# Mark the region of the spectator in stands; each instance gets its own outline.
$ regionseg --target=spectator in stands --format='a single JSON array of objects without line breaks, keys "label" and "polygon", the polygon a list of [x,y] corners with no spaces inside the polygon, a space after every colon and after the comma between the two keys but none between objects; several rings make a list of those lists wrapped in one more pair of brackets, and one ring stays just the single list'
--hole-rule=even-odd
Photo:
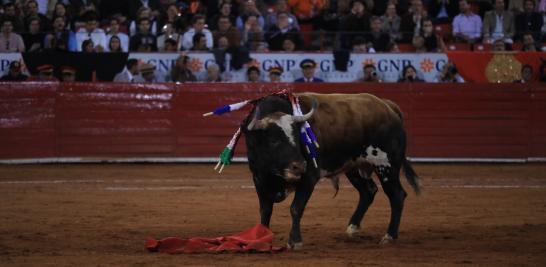
[{"label": "spectator in stands", "polygon": [[130,25],[129,26],[129,36],[133,36],[137,33],[139,29],[137,29],[138,25],[138,22],[142,19],[147,18],[150,22],[150,33],[154,35],[157,35],[158,31],[158,24],[156,20],[156,18],[153,14],[152,9],[143,6],[139,9],[138,10],[137,15],[135,20],[131,21]]},{"label": "spectator in stands", "polygon": [[173,82],[179,82],[183,83],[188,82],[193,82],[197,80],[195,76],[192,72],[189,67],[190,62],[190,58],[186,55],[182,55],[177,58],[175,65],[171,67],[170,77],[166,80],[169,80]]},{"label": "spectator in stands", "polygon": [[137,82],[147,83],[151,83],[160,82],[156,76],[155,72],[156,68],[154,65],[146,63],[145,63],[140,66],[140,76],[134,78],[138,81]]},{"label": "spectator in stands", "polygon": [[421,23],[423,18],[426,17],[426,12],[423,8],[423,4],[421,0],[413,0],[411,7],[411,12],[409,12],[401,18],[400,28],[400,32],[402,35],[402,42],[410,42],[414,36],[418,35],[421,30]]},{"label": "spectator in stands", "polygon": [[209,30],[205,28],[205,17],[202,15],[195,15],[192,19],[192,28],[185,33],[184,32],[182,44],[184,50],[190,50],[193,46],[193,36],[197,33],[201,33],[205,35],[206,39],[206,46],[209,50],[213,48],[214,43],[212,34]]},{"label": "spectator in stands", "polygon": [[184,2],[186,2],[184,11],[186,16],[191,19],[192,18],[197,15],[202,15],[206,17],[207,13],[207,8],[205,2],[201,0],[187,0]]},{"label": "spectator in stands", "polygon": [[435,24],[450,23],[455,16],[459,13],[459,5],[457,0],[431,0],[428,2],[428,6],[427,10],[429,17],[433,20]]},{"label": "spectator in stands", "polygon": [[288,5],[291,9],[294,14],[298,19],[298,22],[300,26],[300,32],[304,33],[304,34],[313,29],[320,20],[318,19],[323,10],[327,7],[328,1],[324,0],[288,0]]},{"label": "spectator in stands", "polygon": [[383,16],[381,16],[382,24],[382,31],[389,34],[392,40],[399,40],[401,39],[400,28],[401,18],[397,15],[396,10],[396,5],[393,3],[389,3]]},{"label": "spectator in stands", "polygon": [[265,25],[265,20],[261,13],[257,8],[256,6],[256,2],[253,0],[245,0],[243,6],[242,12],[240,14],[236,19],[236,26],[240,31],[244,31],[247,27],[247,25],[248,17],[252,16],[256,18],[256,21],[261,29],[263,30]]},{"label": "spectator in stands", "polygon": [[[71,13],[75,18],[79,16],[81,16],[90,11],[94,12],[98,14],[98,10],[99,2],[101,0],[68,0],[69,6],[68,6]],[[75,25],[78,26],[74,29],[76,29],[80,26]],[[67,23],[69,23],[68,20]]]},{"label": "spectator in stands", "polygon": [[59,79],[63,82],[72,82],[76,81],[76,70],[74,67],[68,66],[62,66],[61,69],[61,79]]},{"label": "spectator in stands", "polygon": [[413,65],[410,64],[403,67],[401,78],[397,81],[400,83],[405,82],[423,82],[423,80],[418,77],[417,72],[417,71]]},{"label": "spectator in stands", "polygon": [[217,23],[218,21],[217,29],[213,33],[214,44],[218,47],[220,47],[219,38],[225,37],[227,41],[228,45],[227,44],[226,49],[230,47],[233,48],[238,47],[241,43],[241,33],[233,26],[229,16],[222,15],[218,18]]},{"label": "spectator in stands", "polygon": [[414,52],[417,53],[424,53],[428,52],[426,47],[425,44],[425,40],[423,36],[419,35],[420,36],[415,36],[412,41],[412,44],[414,48]]},{"label": "spectator in stands", "polygon": [[274,66],[276,67],[271,67],[268,72],[269,74],[269,81],[273,83],[282,82],[282,75],[283,71],[282,67],[280,67]]},{"label": "spectator in stands", "polygon": [[193,44],[191,49],[189,50],[194,51],[209,51],[209,50],[206,45],[206,42],[207,40],[204,34],[200,32],[194,34],[192,42]]},{"label": "spectator in stands", "polygon": [[156,36],[150,32],[150,28],[151,24],[149,18],[141,18],[138,23],[139,32],[130,38],[130,48],[129,46],[130,51],[149,52],[153,51],[157,51],[157,47]]},{"label": "spectator in stands", "polygon": [[508,1],[507,2],[509,11],[513,12],[514,15],[517,15],[523,12],[524,12],[524,0],[510,0]]},{"label": "spectator in stands", "polygon": [[27,52],[40,52],[43,48],[43,42],[45,38],[45,33],[40,32],[40,19],[36,17],[33,17],[29,19],[27,26],[28,31],[24,33],[22,37],[26,48]]},{"label": "spectator in stands", "polygon": [[522,66],[521,71],[521,79],[514,81],[516,83],[528,83],[533,82],[532,77],[533,79],[533,69],[531,65],[526,64]]},{"label": "spectator in stands", "polygon": [[220,73],[220,68],[217,64],[213,63],[210,63],[207,67],[207,75],[205,79],[205,82],[222,82],[222,79]]},{"label": "spectator in stands", "polygon": [[458,41],[465,41],[469,43],[474,43],[480,39],[481,39],[482,23],[481,18],[477,15],[473,13],[471,7],[466,0],[459,1],[459,6],[461,13],[454,18],[452,25],[453,30],[453,34]]},{"label": "spectator in stands", "polygon": [[29,77],[28,81],[59,81],[54,76],[54,66],[50,64],[44,64],[42,65],[41,65],[36,68],[37,76],[33,76]]},{"label": "spectator in stands", "polygon": [[28,76],[22,73],[21,67],[21,63],[17,61],[11,61],[8,73],[0,78],[0,81],[24,81],[28,79]]},{"label": "spectator in stands", "polygon": [[257,53],[266,53],[270,52],[269,50],[268,43],[264,42],[259,42],[261,43],[257,43],[255,51]]},{"label": "spectator in stands", "polygon": [[84,40],[82,44],[81,51],[79,52],[88,53],[92,53],[97,52],[94,47],[94,44],[92,40],[90,39],[86,39],[88,40]]},{"label": "spectator in stands", "polygon": [[301,50],[303,45],[303,41],[299,32],[296,28],[292,28],[292,27],[289,21],[289,13],[280,12],[278,13],[277,24],[268,29],[265,38],[271,51],[281,51],[283,43],[286,38],[289,38],[295,41],[295,50]]},{"label": "spectator in stands", "polygon": [[249,66],[246,73],[247,75],[247,81],[250,82],[261,82],[261,73],[258,67],[254,66]]},{"label": "spectator in stands", "polygon": [[534,52],[539,51],[539,49],[536,44],[532,34],[531,33],[527,33],[523,35],[523,44],[522,51],[530,52]]},{"label": "spectator in stands", "polygon": [[506,51],[506,44],[503,39],[499,39],[495,41],[494,42],[491,48],[493,50],[491,51],[500,52]]},{"label": "spectator in stands", "polygon": [[218,51],[224,51],[224,52],[231,48],[235,48],[230,46],[228,39],[226,36],[220,36],[215,42],[216,48],[213,50]]},{"label": "spectator in stands", "polygon": [[44,49],[50,50],[61,51],[66,51],[75,52],[77,49],[77,44],[75,34],[71,31],[66,29],[66,22],[64,17],[55,17],[53,20],[53,32],[46,34],[44,42]]},{"label": "spectator in stands", "polygon": [[2,28],[1,26],[0,41],[0,52],[25,52],[25,46],[24,42],[22,38],[19,34],[13,32],[13,22],[12,18],[8,17],[4,17],[1,22]]},{"label": "spectator in stands", "polygon": [[[69,13],[65,4],[61,2],[57,2],[55,5],[51,19],[52,18],[59,17],[64,17],[66,22],[70,22],[72,18],[72,14]],[[70,27],[70,25],[66,25],[68,26],[69,29]]]},{"label": "spectator in stands", "polygon": [[316,63],[314,60],[310,59],[305,59],[301,61],[300,66],[300,67],[302,71],[303,77],[297,79],[293,82],[304,83],[313,83],[324,82],[322,79],[315,77]]},{"label": "spectator in stands", "polygon": [[426,49],[427,52],[444,52],[447,50],[442,38],[436,33],[433,24],[432,20],[429,18],[425,18],[422,22],[421,34],[419,34],[423,37],[424,41],[424,45]]},{"label": "spectator in stands", "polygon": [[299,32],[299,26],[297,18],[292,14],[291,14],[286,0],[277,0],[276,4],[275,5],[275,9],[271,11],[273,12],[268,13],[265,19],[265,24],[264,28],[269,30],[272,26],[277,25],[277,17],[279,13],[286,13],[288,17],[288,21],[291,28],[297,29]]},{"label": "spectator in stands", "polygon": [[242,37],[242,44],[250,50],[255,51],[258,46],[264,41],[264,34],[263,29],[260,25],[256,16],[251,15],[246,18],[244,29]]},{"label": "spectator in stands", "polygon": [[18,33],[22,33],[25,29],[25,25],[22,16],[19,16],[17,13],[15,4],[12,2],[5,2],[3,6],[4,12],[1,17],[8,17],[12,18],[13,30],[14,32]]},{"label": "spectator in stands", "polygon": [[81,28],[77,31],[76,36],[77,47],[78,51],[82,51],[82,43],[86,40],[91,40],[94,45],[95,51],[100,52],[104,51],[108,44],[104,30],[98,27],[98,14],[92,11],[85,13],[85,18],[86,24],[84,28]]},{"label": "spectator in stands", "polygon": [[165,13],[161,19],[159,23],[160,28],[164,31],[164,29],[165,25],[170,24],[172,28],[173,34],[180,34],[180,36],[182,32],[186,31],[187,24],[186,17],[181,15],[182,14],[176,4],[169,4],[166,9]]},{"label": "spectator in stands", "polygon": [[161,5],[160,0],[128,0],[129,3],[128,8],[128,12],[130,19],[139,21],[138,20],[138,11],[143,7],[148,8],[149,7],[155,18],[159,16],[159,10],[161,9]]},{"label": "spectator in stands", "polygon": [[515,39],[520,41],[523,37],[523,33],[531,32],[535,40],[541,40],[541,30],[544,23],[542,15],[535,11],[535,0],[524,0],[524,12],[517,15],[515,19],[515,23],[516,35]]},{"label": "spectator in stands", "polygon": [[[108,43],[111,44],[111,40],[114,36],[115,37],[117,38],[120,44],[121,50],[123,52],[128,52],[129,50],[129,37],[126,33],[120,32],[120,23],[118,17],[114,17],[110,19],[109,31],[106,37]],[[106,50],[107,51],[111,51],[109,47],[109,45]]]},{"label": "spectator in stands", "polygon": [[514,17],[512,13],[504,10],[504,0],[495,0],[494,10],[489,11],[484,15],[483,28],[483,38],[485,43],[492,43],[498,40],[503,40],[505,43],[512,44],[514,35],[515,34]]},{"label": "spectator in stands", "polygon": [[37,1],[33,0],[30,0],[26,2],[25,22],[26,21],[31,17],[38,17],[40,20],[40,27],[41,25],[40,31],[43,32],[47,32],[49,29],[50,22],[48,18],[43,14],[39,13],[38,5]]},{"label": "spectator in stands", "polygon": [[339,31],[341,32],[340,38],[340,42],[341,48],[350,49],[353,44],[353,39],[359,36],[363,36],[364,32],[370,31],[370,18],[365,9],[365,6],[363,0],[354,0],[351,5],[350,13],[342,17],[340,21]]},{"label": "spectator in stands", "polygon": [[158,51],[162,52],[166,50],[165,48],[166,40],[170,39],[174,41],[175,43],[174,47],[178,49],[174,50],[177,51],[181,49],[182,37],[182,35],[177,32],[172,24],[173,23],[167,22],[163,27],[161,30],[162,34],[161,35],[157,37],[157,43]]},{"label": "spectator in stands", "polygon": [[290,38],[285,38],[282,45],[283,52],[294,52],[296,48],[296,45],[294,41]]},{"label": "spectator in stands", "polygon": [[366,64],[363,68],[363,77],[357,81],[361,82],[382,82],[382,80],[380,79],[375,66],[371,64]]},{"label": "spectator in stands", "polygon": [[114,52],[119,53],[124,52],[122,49],[121,45],[121,41],[119,37],[116,34],[109,39],[109,43],[106,51],[109,52]]},{"label": "spectator in stands", "polygon": [[120,73],[116,74],[113,80],[115,82],[135,82],[135,76],[139,74],[139,63],[137,59],[128,59],[126,65],[126,66]]},{"label": "spectator in stands", "polygon": [[232,4],[228,1],[221,1],[220,6],[219,13],[211,17],[208,22],[209,28],[212,31],[218,30],[220,24],[219,20],[223,17],[227,17],[230,22],[230,25],[234,25],[237,17],[232,14]]},{"label": "spectator in stands", "polygon": [[440,83],[444,82],[449,83],[464,83],[465,81],[459,73],[454,63],[450,61],[448,61],[442,68],[442,69],[438,74],[434,81]]},{"label": "spectator in stands", "polygon": [[390,53],[399,53],[401,52],[399,48],[397,43],[396,42],[391,40],[391,41],[387,46],[387,52]]},{"label": "spectator in stands", "polygon": [[166,52],[175,52],[179,51],[178,44],[174,39],[169,38],[165,40],[163,46],[163,51]]},{"label": "spectator in stands", "polygon": [[368,51],[366,41],[363,36],[358,36],[352,40],[352,48],[351,53],[367,53]]},{"label": "spectator in stands", "polygon": [[370,23],[371,31],[365,34],[364,38],[368,44],[368,49],[373,47],[375,52],[385,52],[388,44],[391,40],[389,34],[381,31],[381,20],[378,16],[374,16],[370,19]]}]

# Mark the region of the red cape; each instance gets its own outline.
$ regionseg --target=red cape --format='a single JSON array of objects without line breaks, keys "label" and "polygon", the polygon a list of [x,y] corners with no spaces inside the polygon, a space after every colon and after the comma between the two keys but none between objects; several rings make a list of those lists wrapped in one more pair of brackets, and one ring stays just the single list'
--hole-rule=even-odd
[{"label": "red cape", "polygon": [[258,224],[238,234],[213,238],[206,238],[196,237],[187,239],[183,239],[175,237],[168,237],[160,240],[148,239],[145,244],[147,249],[151,252],[161,252],[173,254],[212,252],[222,252],[226,251],[233,252],[276,252],[284,250],[284,248],[274,247],[272,245],[274,234],[269,228],[260,224]]}]

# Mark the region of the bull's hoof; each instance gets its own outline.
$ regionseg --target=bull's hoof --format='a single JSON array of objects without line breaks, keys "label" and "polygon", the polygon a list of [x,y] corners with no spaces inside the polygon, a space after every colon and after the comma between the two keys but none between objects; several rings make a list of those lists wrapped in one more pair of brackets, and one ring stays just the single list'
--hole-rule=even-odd
[{"label": "bull's hoof", "polygon": [[303,242],[295,242],[297,243],[288,242],[287,244],[287,248],[291,250],[301,250],[303,247]]},{"label": "bull's hoof", "polygon": [[346,232],[349,237],[353,237],[354,235],[360,231],[360,227],[356,225],[352,224],[351,224],[347,227]]},{"label": "bull's hoof", "polygon": [[395,243],[395,239],[390,235],[388,234],[389,233],[385,234],[379,243],[381,245],[386,245]]}]

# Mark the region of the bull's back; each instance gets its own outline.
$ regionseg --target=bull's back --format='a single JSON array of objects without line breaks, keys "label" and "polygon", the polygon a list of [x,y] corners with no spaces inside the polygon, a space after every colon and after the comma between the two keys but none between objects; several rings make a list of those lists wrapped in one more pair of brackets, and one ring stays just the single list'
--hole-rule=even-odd
[{"label": "bull's back", "polygon": [[312,127],[316,134],[321,147],[321,152],[330,154],[333,153],[337,154],[340,150],[348,152],[352,154],[358,153],[362,147],[367,141],[371,140],[382,131],[388,131],[388,127],[398,127],[401,123],[401,118],[391,105],[395,106],[399,113],[400,112],[396,105],[392,102],[388,103],[381,99],[373,95],[364,93],[358,94],[329,94],[303,93],[298,95],[304,113],[310,110],[313,98],[317,100],[319,104],[317,111],[310,120]]}]

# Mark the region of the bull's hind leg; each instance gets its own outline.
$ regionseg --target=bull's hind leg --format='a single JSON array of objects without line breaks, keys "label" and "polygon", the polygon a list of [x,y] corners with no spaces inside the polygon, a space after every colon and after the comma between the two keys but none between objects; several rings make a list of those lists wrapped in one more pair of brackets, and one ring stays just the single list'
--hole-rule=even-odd
[{"label": "bull's hind leg", "polygon": [[360,198],[359,199],[358,205],[351,218],[348,226],[346,231],[349,236],[352,236],[359,231],[361,222],[364,215],[373,201],[375,195],[377,191],[377,187],[371,178],[371,172],[373,169],[366,170],[361,173],[355,168],[345,173],[352,185],[356,188],[359,193]]},{"label": "bull's hind leg", "polygon": [[407,195],[405,191],[402,187],[399,178],[400,164],[393,164],[389,167],[380,166],[375,168],[375,173],[379,176],[383,189],[387,196],[388,196],[391,208],[391,217],[387,233],[381,240],[380,244],[385,244],[393,242],[394,240],[398,238],[398,234],[401,217],[404,205],[404,201]]}]

